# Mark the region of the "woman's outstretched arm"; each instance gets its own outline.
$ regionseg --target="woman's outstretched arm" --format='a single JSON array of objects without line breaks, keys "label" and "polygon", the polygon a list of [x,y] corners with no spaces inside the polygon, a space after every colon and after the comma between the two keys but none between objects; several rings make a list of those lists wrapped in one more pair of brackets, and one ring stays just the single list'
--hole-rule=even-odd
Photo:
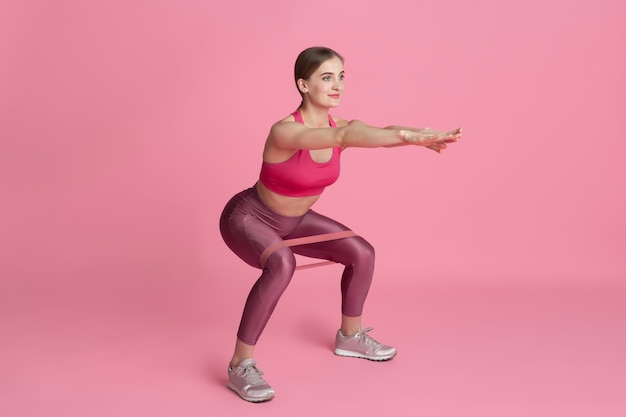
[{"label": "woman's outstretched arm", "polygon": [[323,128],[308,128],[298,123],[292,122],[279,122],[272,127],[268,140],[270,146],[280,149],[321,149],[338,146],[345,148],[352,147],[364,148],[391,147],[410,145],[444,148],[446,144],[456,142],[461,136],[461,128],[446,132],[439,132],[428,129],[393,127],[381,128],[370,126],[361,121],[355,120],[348,122],[342,120],[338,122],[338,127],[333,129]]},{"label": "woman's outstretched arm", "polygon": [[[344,139],[344,147],[392,147],[408,145],[413,145],[429,147],[435,147],[439,149],[444,149],[446,144],[455,142],[461,138],[462,133],[461,128],[444,132],[435,131],[428,128],[414,128],[398,126],[389,126],[385,128],[377,128],[369,126],[364,123],[357,120],[353,120],[347,124],[347,128]],[[390,137],[394,139],[379,142],[370,138],[375,135],[384,138]]]}]

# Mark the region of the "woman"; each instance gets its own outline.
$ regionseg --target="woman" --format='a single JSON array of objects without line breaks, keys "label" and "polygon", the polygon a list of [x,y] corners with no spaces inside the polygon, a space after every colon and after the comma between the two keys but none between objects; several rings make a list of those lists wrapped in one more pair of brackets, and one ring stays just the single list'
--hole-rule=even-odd
[{"label": "woman", "polygon": [[396,349],[379,343],[366,333],[361,324],[363,307],[372,279],[374,264],[374,249],[366,240],[357,236],[276,249],[261,267],[260,257],[266,248],[281,240],[350,230],[345,226],[310,209],[327,186],[335,182],[339,174],[340,153],[350,147],[368,148],[419,145],[440,152],[461,137],[461,128],[447,132],[393,126],[382,128],[371,127],[359,121],[348,121],[329,114],[329,110],[338,106],[344,89],[344,59],[336,52],[326,47],[313,47],[300,52],[295,64],[295,82],[302,99],[299,109],[272,126],[264,147],[260,177],[254,186],[238,194],[227,203],[220,220],[220,230],[227,245],[243,260],[250,265],[262,269],[262,273],[249,294],[239,327],[234,353],[228,368],[229,387],[245,400],[255,402],[267,401],[274,397],[274,391],[264,379],[253,358],[254,348],[281,295],[291,280],[295,266],[294,254],[329,260],[346,265],[341,280],[342,302],[341,326],[337,332],[335,354],[378,361],[388,360],[396,356]]}]

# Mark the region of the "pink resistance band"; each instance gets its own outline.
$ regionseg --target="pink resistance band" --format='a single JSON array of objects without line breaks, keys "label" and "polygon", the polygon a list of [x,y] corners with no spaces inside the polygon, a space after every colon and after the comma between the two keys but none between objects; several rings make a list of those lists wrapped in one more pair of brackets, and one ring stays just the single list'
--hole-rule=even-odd
[{"label": "pink resistance band", "polygon": [[[351,230],[345,230],[347,231],[336,232],[309,236],[283,240],[275,243],[267,247],[262,253],[260,257],[260,265],[262,269],[264,268],[267,260],[271,255],[272,253],[281,248],[288,247],[333,240],[356,236],[359,236]],[[335,263],[332,261],[323,261],[314,263],[297,266],[295,269],[298,270],[310,268]]]}]

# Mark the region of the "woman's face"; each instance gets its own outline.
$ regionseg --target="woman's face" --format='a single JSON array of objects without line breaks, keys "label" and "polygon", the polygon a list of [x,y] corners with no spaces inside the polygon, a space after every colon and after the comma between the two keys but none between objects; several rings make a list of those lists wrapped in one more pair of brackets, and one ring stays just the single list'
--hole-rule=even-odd
[{"label": "woman's face", "polygon": [[307,80],[300,79],[298,84],[300,89],[312,104],[330,108],[338,106],[344,89],[344,69],[342,61],[338,57],[334,56],[321,64]]}]

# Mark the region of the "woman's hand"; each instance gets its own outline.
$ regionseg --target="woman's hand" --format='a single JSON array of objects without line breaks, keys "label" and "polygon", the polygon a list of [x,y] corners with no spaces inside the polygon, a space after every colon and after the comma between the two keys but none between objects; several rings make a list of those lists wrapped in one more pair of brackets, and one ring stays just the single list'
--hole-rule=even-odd
[{"label": "woman's hand", "polygon": [[440,132],[429,128],[424,128],[417,130],[401,130],[400,134],[405,142],[426,147],[440,153],[442,150],[447,148],[447,144],[456,142],[462,137],[462,128],[458,128],[453,130]]}]

